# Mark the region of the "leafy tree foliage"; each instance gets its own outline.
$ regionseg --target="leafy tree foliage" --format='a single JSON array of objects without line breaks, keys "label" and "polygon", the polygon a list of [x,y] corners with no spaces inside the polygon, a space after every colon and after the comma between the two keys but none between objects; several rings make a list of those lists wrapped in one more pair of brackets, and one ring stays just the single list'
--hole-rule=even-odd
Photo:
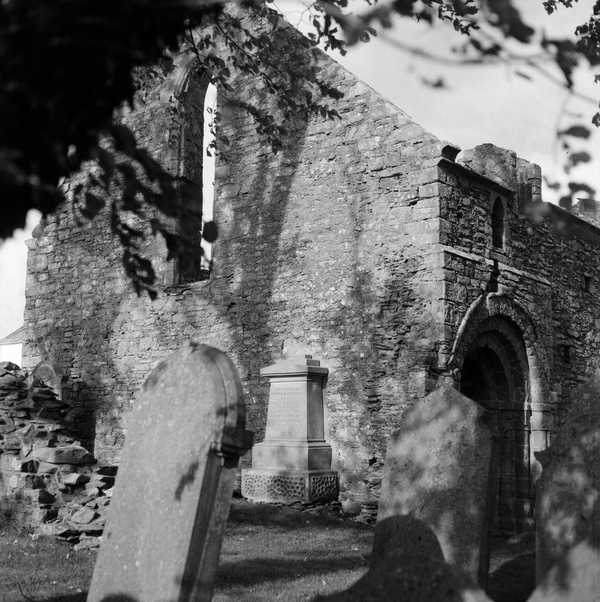
[{"label": "leafy tree foliage", "polygon": [[[119,2],[92,0],[4,0],[0,5],[0,185],[5,200],[0,240],[24,225],[27,210],[34,208],[46,215],[56,210],[68,191],[82,217],[90,218],[109,205],[113,230],[122,241],[124,267],[138,289],[154,294],[152,265],[140,250],[146,224],[164,236],[171,257],[198,246],[193,234],[200,229],[201,215],[189,216],[198,227],[189,229],[190,236],[174,231],[170,225],[185,209],[178,184],[136,140],[131,131],[113,118],[124,104],[133,105],[141,67],[169,60],[178,49],[193,56],[198,69],[207,75],[223,94],[227,94],[237,73],[251,74],[276,101],[277,110],[270,112],[258,102],[243,106],[253,118],[258,133],[278,152],[293,120],[316,114],[333,119],[337,117],[329,102],[341,94],[321,78],[315,67],[315,47],[346,53],[347,46],[369,39],[379,31],[393,26],[393,17],[446,21],[463,36],[459,60],[470,61],[514,60],[506,41],[531,44],[536,28],[524,21],[514,0],[420,0],[366,1],[357,12],[349,9],[348,0],[316,0],[310,7],[313,31],[295,45],[285,47],[282,18],[263,0],[243,1],[248,16],[227,10],[222,0],[130,0]],[[597,0],[588,20],[576,29],[576,39],[541,39],[541,50],[557,65],[564,88],[573,89],[573,71],[582,60],[594,66],[600,64],[600,4]],[[575,145],[589,138],[589,125],[579,122],[556,133],[569,153],[567,170],[591,160],[590,152]],[[542,2],[549,14],[571,6],[578,0],[553,0]],[[69,180],[89,160],[98,167],[88,170],[87,182]],[[569,194],[595,193],[573,182]],[[216,235],[215,226],[204,226],[204,237],[212,241]],[[544,68],[530,58],[531,65],[544,77]],[[593,117],[593,123],[600,126],[600,112]],[[220,138],[217,144],[223,147],[228,141]]]}]

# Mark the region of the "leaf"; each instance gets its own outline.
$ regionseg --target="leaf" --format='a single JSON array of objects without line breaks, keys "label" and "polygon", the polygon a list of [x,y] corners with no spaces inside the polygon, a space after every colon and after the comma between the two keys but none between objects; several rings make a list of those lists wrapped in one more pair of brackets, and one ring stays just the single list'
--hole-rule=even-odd
[{"label": "leaf", "polygon": [[558,132],[557,136],[570,136],[584,139],[588,139],[590,137],[591,133],[590,129],[586,126],[582,125],[573,125],[566,129]]},{"label": "leaf", "polygon": [[582,163],[589,163],[591,160],[591,156],[588,152],[584,151],[579,151],[569,155],[569,163],[574,167]]},{"label": "leaf", "polygon": [[559,198],[558,205],[564,209],[570,210],[572,206],[572,196],[570,195],[564,195]]},{"label": "leaf", "polygon": [[586,192],[591,196],[595,195],[595,189],[586,183],[582,182],[569,182],[568,187],[572,195],[577,192]]},{"label": "leaf", "polygon": [[559,190],[560,188],[560,182],[556,181],[553,182],[549,180],[546,176],[543,176],[544,181],[547,187],[551,190]]},{"label": "leaf", "polygon": [[216,223],[213,221],[207,221],[204,225],[202,229],[202,236],[207,242],[212,243],[216,241],[218,236],[218,231]]},{"label": "leaf", "polygon": [[443,89],[447,87],[445,81],[441,76],[435,79],[430,79],[425,77],[421,77],[421,82],[425,85],[435,89]]}]

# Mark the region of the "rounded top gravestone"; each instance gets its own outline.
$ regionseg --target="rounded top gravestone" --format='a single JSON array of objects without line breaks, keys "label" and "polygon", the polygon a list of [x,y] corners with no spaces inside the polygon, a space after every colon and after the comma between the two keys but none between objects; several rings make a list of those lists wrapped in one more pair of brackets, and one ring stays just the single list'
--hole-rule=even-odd
[{"label": "rounded top gravestone", "polygon": [[164,600],[209,600],[220,547],[222,532],[229,508],[238,457],[250,447],[249,433],[244,430],[245,412],[240,381],[233,363],[219,350],[203,345],[189,343],[156,367],[148,377],[128,419],[126,439],[104,538],[96,565],[87,602],[99,602],[110,596],[127,596],[140,602]]},{"label": "rounded top gravestone", "polygon": [[62,386],[61,379],[55,368],[50,362],[42,361],[35,366],[30,375],[30,386],[43,385],[47,387],[53,391],[59,399],[62,397]]},{"label": "rounded top gravestone", "polygon": [[[391,437],[388,444],[378,515],[379,522],[392,517],[411,517],[421,521],[430,528],[437,538],[446,561],[458,567],[484,586],[486,580],[489,547],[487,538],[491,483],[493,429],[489,421],[489,415],[484,408],[451,387],[442,386],[414,405],[407,413],[400,428]],[[411,521],[398,522],[398,538],[408,539],[416,534]]]}]

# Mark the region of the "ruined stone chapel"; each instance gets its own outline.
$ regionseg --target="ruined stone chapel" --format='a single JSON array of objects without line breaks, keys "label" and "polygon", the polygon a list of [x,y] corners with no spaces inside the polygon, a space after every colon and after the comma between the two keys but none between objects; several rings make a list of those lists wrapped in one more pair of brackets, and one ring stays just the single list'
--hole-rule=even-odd
[{"label": "ruined stone chapel", "polygon": [[[277,155],[257,136],[249,115],[217,94],[222,127],[234,142],[226,162],[217,159],[212,212],[219,229],[210,265],[182,272],[167,257],[160,239],[148,243],[160,281],[158,299],[137,296],[122,270],[120,244],[110,231],[108,215],[82,225],[75,221],[68,208],[48,218],[29,243],[23,362],[28,369],[45,360],[60,376],[63,399],[79,414],[83,440],[102,463],[117,463],[124,436],[123,419],[152,366],[191,339],[223,349],[236,363],[245,387],[249,427],[259,442],[265,432],[267,386],[259,371],[283,356],[313,356],[329,369],[325,393],[325,437],[332,448],[341,493],[369,507],[377,504],[388,437],[402,422],[406,410],[441,384],[450,384],[496,414],[499,431],[497,520],[508,529],[518,528],[530,519],[536,464],[533,453],[546,448],[561,410],[568,407],[582,381],[594,369],[600,343],[600,230],[587,217],[541,201],[541,168],[489,143],[463,151],[435,137],[325,54],[318,54],[323,77],[344,93],[333,105],[340,119],[314,118],[296,128]],[[195,73],[192,65],[176,60],[152,79],[136,108],[125,117],[140,140],[175,176],[201,182],[203,166],[202,138],[207,81]],[[248,94],[249,87],[240,85],[234,94]]]}]

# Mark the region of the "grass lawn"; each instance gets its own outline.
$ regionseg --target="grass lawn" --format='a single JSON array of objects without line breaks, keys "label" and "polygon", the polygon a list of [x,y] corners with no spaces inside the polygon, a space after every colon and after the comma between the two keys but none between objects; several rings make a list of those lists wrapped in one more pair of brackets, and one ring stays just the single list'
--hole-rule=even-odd
[{"label": "grass lawn", "polygon": [[[258,601],[285,600],[293,601],[309,600],[317,594],[331,593],[348,587],[364,573],[372,543],[372,528],[353,521],[339,519],[324,507],[308,508],[250,504],[236,499],[233,504],[224,539],[214,598],[215,602],[230,600]],[[95,552],[85,551],[74,552],[71,546],[49,538],[33,538],[27,534],[4,530],[0,535],[0,601],[5,602],[84,602],[95,559]]]},{"label": "grass lawn", "polygon": [[234,505],[224,539],[214,601],[221,602],[228,600],[262,601],[281,600],[310,600],[317,594],[331,593],[347,588],[365,572],[372,544],[373,528],[354,521],[342,520],[317,508],[302,511],[297,507],[279,507],[276,512],[271,505],[252,505],[242,502]]},{"label": "grass lawn", "polygon": [[4,530],[0,537],[0,601],[5,602],[26,602],[33,601],[56,602],[60,600],[78,602],[84,602],[95,559],[95,553],[87,551],[74,552],[71,545],[46,537],[33,538],[27,534]]},{"label": "grass lawn", "polygon": [[[214,602],[237,601],[296,601],[311,600],[316,594],[327,594],[346,589],[365,573],[373,536],[372,527],[348,519],[342,520],[328,507],[279,506],[234,500],[224,538],[214,597]],[[84,602],[93,569],[96,553],[91,551],[74,551],[70,545],[51,538],[35,537],[9,529],[0,533],[0,602]],[[489,591],[495,602],[522,602],[528,598],[534,583],[533,534],[495,545]]]}]

